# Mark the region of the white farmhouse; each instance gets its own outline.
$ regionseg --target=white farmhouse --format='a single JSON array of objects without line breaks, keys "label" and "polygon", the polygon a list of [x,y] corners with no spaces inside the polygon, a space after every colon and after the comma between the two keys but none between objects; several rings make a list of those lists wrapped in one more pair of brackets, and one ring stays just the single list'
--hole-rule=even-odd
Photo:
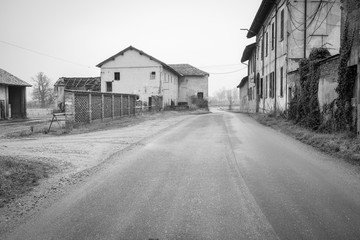
[{"label": "white farmhouse", "polygon": [[[208,92],[208,74],[199,70],[195,72],[193,67],[187,64],[173,65],[168,65],[161,61],[149,55],[142,51],[131,46],[98,64],[97,67],[101,68],[101,92],[127,93],[139,95],[140,100],[149,104],[150,107],[155,99],[161,99],[161,107],[177,105],[179,101],[184,102],[189,102],[189,94],[195,95],[203,98],[207,98]],[[190,75],[186,75],[185,67],[191,68]],[[200,75],[205,77],[200,79],[197,84],[193,83],[195,79],[199,80]]]}]

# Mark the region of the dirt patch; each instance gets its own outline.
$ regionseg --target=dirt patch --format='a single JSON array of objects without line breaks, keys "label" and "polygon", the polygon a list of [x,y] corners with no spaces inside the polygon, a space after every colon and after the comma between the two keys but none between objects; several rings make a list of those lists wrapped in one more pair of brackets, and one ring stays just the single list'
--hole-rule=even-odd
[{"label": "dirt patch", "polygon": [[355,136],[355,135],[347,133],[323,133],[311,131],[311,130],[295,124],[292,122],[282,117],[275,117],[269,116],[265,114],[248,114],[252,117],[259,122],[274,129],[282,132],[304,143],[312,146],[326,153],[345,160],[351,163],[356,165],[360,165],[360,139]]},{"label": "dirt patch", "polygon": [[0,208],[4,207],[4,205],[25,194],[31,191],[35,186],[39,185],[39,180],[48,177],[49,172],[53,171],[55,167],[46,163],[41,162],[37,161],[29,161],[26,159],[22,159],[16,158],[9,156],[0,156]]}]

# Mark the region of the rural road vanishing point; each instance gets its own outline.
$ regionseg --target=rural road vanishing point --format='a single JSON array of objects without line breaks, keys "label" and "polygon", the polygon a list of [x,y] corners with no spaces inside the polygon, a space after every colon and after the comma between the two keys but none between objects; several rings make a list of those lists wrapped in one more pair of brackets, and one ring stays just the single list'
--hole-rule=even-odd
[{"label": "rural road vanishing point", "polygon": [[[214,111],[209,114],[191,116],[156,135],[141,142],[135,147],[127,151],[119,151],[108,157],[108,163],[100,170],[75,187],[53,204],[32,217],[5,236],[5,239],[75,239],[360,239],[360,174],[349,164],[325,155],[274,130],[261,125],[246,115],[219,111]],[[103,133],[87,133],[90,142]],[[110,131],[109,139],[116,141],[116,134],[121,131]],[[65,136],[71,142],[73,135]]]}]

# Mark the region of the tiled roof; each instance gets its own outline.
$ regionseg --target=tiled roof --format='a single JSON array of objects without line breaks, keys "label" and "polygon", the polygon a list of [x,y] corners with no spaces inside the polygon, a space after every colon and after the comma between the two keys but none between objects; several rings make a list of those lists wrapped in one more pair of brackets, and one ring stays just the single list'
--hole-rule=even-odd
[{"label": "tiled roof", "polygon": [[140,55],[143,55],[148,57],[149,59],[159,63],[160,64],[166,69],[167,69],[177,75],[180,74],[163,62],[140,50],[132,46],[129,46],[129,47],[121,51],[107,59],[96,65],[96,67],[97,67],[101,68],[103,64],[107,63],[108,61],[112,61],[117,57],[120,55],[122,55],[126,52],[130,50],[133,50],[139,52]]},{"label": "tiled roof", "polygon": [[7,85],[20,86],[31,87],[31,85],[24,81],[11,74],[6,71],[2,69],[0,69],[0,84]]},{"label": "tiled roof", "polygon": [[70,90],[79,90],[100,91],[101,87],[101,78],[99,77],[74,77],[70,78],[64,77],[62,77],[58,79],[54,85],[55,86],[61,85],[65,85],[65,89]]},{"label": "tiled roof", "polygon": [[168,65],[180,74],[184,76],[209,76],[209,73],[203,71],[192,66],[188,64],[170,64]]}]

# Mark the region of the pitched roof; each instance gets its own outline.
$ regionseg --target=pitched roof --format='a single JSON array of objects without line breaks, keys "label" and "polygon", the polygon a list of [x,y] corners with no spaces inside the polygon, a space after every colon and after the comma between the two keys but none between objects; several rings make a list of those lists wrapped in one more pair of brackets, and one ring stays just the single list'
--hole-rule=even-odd
[{"label": "pitched roof", "polygon": [[243,78],[242,79],[237,87],[238,88],[242,88],[248,81],[248,76],[246,76]]},{"label": "pitched roof", "polygon": [[0,68],[0,84],[6,85],[19,86],[31,87],[32,85],[20,79],[4,70]]},{"label": "pitched roof", "polygon": [[256,47],[256,43],[252,43],[254,44],[247,45],[245,49],[244,50],[241,60],[242,63],[250,59],[250,57],[253,51]]},{"label": "pitched roof", "polygon": [[61,85],[65,85],[65,89],[70,90],[83,90],[96,91],[100,91],[101,87],[101,78],[99,77],[73,77],[69,78],[65,77],[62,77],[58,79],[54,85],[55,86]]},{"label": "pitched roof", "polygon": [[170,71],[176,74],[177,75],[179,75],[179,73],[163,62],[142,51],[134,47],[130,46],[129,47],[121,51],[105,60],[100,63],[96,65],[96,67],[100,67],[104,64],[110,61],[112,61],[117,57],[120,55],[122,55],[126,52],[132,50],[139,52],[140,55],[143,55],[148,57],[149,59],[159,63],[160,64],[165,68]]},{"label": "pitched roof", "polygon": [[180,74],[184,76],[209,76],[209,73],[203,71],[188,64],[169,64],[170,67],[174,69]]},{"label": "pitched roof", "polygon": [[270,12],[273,6],[276,2],[276,0],[263,0],[252,23],[252,24],[247,34],[247,38],[250,38],[256,36],[261,28],[262,25],[266,18]]}]

